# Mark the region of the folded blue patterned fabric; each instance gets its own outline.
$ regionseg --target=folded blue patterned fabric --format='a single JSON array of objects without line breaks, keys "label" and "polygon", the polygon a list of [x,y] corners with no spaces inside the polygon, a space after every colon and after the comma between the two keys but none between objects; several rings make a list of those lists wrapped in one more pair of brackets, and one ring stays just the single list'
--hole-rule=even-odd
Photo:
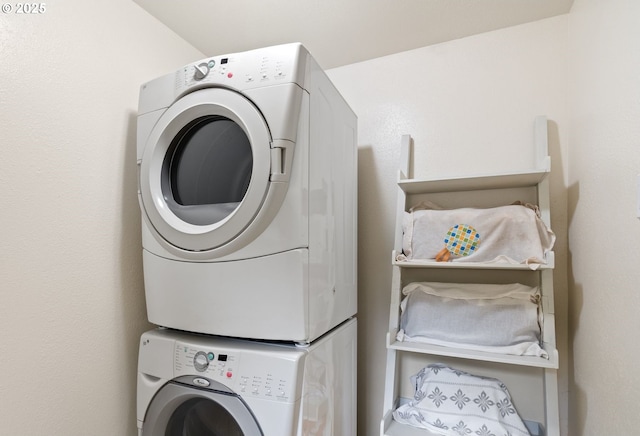
[{"label": "folded blue patterned fabric", "polygon": [[432,433],[449,436],[473,435],[484,436],[531,436],[517,412],[505,385],[497,379],[477,376],[439,364],[431,364],[410,378],[415,387],[414,398],[394,411],[393,416],[396,421],[428,430]]}]

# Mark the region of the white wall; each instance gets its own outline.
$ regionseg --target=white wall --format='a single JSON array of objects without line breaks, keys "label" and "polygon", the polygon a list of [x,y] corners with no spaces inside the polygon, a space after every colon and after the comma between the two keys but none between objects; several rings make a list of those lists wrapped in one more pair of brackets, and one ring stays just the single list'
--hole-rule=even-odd
[{"label": "white wall", "polygon": [[[571,14],[335,69],[329,74],[359,115],[360,162],[359,435],[376,435],[381,412],[385,357],[384,340],[388,310],[398,144],[400,134],[411,133],[416,141],[417,174],[450,171],[442,164],[446,150],[472,150],[485,170],[525,167],[529,161],[531,119],[540,113],[549,116],[552,168],[552,225],[558,235],[556,288],[563,399],[568,375],[573,391],[571,401],[571,435],[633,434],[640,381],[636,368],[640,350],[634,339],[640,327],[638,281],[640,219],[635,218],[637,175],[640,171],[640,84],[637,79],[640,68],[640,3],[634,0],[576,0]],[[54,435],[135,435],[135,375],[138,334],[146,329],[140,256],[139,215],[135,191],[135,118],[138,84],[202,56],[128,0],[78,1],[48,1],[46,13],[37,17],[0,14],[0,182],[3,188],[0,258],[0,434],[27,436]],[[567,221],[570,227],[570,315],[572,362],[566,354],[567,334],[561,315],[567,311],[566,279]],[[459,166],[460,173],[475,170],[473,163]]]},{"label": "white wall", "polygon": [[640,395],[640,349],[637,338],[640,331],[640,221],[636,216],[638,197],[637,177],[640,173],[640,25],[640,2],[633,0],[575,0],[569,19],[570,81],[569,85],[570,141],[569,178],[570,300],[570,328],[572,332],[573,363],[571,408],[572,436],[638,435],[638,399]]},{"label": "white wall", "polygon": [[2,188],[0,270],[0,434],[20,436],[62,435],[66,436],[135,435],[135,381],[139,333],[148,328],[143,293],[139,215],[136,196],[135,119],[139,84],[203,56],[129,0],[107,0],[93,1],[67,0],[46,2],[47,10],[43,15],[0,14],[0,184]]},{"label": "white wall", "polygon": [[[566,289],[566,191],[565,187],[567,134],[566,84],[567,80],[566,48],[567,15],[484,34],[330,70],[329,74],[359,117],[359,393],[359,435],[377,435],[382,412],[385,362],[385,335],[388,325],[395,201],[395,187],[400,135],[410,133],[415,139],[416,176],[434,174],[444,175],[525,169],[533,166],[533,119],[541,113],[549,117],[549,143],[552,160],[552,226],[558,237],[555,280],[557,325],[561,355],[561,372],[562,422],[566,429],[567,366]],[[448,164],[447,155],[455,152],[469,152],[475,157],[453,168]]]}]

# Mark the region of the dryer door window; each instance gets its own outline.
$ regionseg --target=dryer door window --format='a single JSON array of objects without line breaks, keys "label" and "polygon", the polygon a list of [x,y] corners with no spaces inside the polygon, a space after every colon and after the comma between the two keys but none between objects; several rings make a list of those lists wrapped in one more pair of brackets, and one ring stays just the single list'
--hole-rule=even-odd
[{"label": "dryer door window", "polygon": [[150,224],[149,228],[159,242],[180,256],[188,253],[198,259],[215,258],[237,250],[258,236],[267,226],[280,207],[288,186],[288,178],[282,175],[284,157],[290,159],[292,153],[285,153],[281,145],[274,145],[267,125],[261,113],[250,100],[238,93],[227,89],[209,88],[196,91],[180,98],[162,114],[148,137],[139,166],[139,192],[143,214]]},{"label": "dryer door window", "polygon": [[218,223],[235,211],[247,193],[252,174],[253,158],[250,140],[238,124],[228,118],[220,116],[204,116],[193,121],[183,128],[174,139],[165,157],[162,172],[162,188],[167,205],[175,215],[188,223],[201,226]]}]

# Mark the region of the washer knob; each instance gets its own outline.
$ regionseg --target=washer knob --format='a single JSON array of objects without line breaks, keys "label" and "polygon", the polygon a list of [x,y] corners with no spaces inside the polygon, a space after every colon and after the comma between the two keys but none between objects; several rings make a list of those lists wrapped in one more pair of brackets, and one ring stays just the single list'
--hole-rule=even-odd
[{"label": "washer knob", "polygon": [[193,360],[194,366],[197,371],[202,372],[206,371],[209,365],[209,361],[205,352],[201,351],[196,353]]},{"label": "washer knob", "polygon": [[209,71],[209,65],[205,62],[195,66],[194,77],[195,80],[201,80],[205,78],[208,75]]}]

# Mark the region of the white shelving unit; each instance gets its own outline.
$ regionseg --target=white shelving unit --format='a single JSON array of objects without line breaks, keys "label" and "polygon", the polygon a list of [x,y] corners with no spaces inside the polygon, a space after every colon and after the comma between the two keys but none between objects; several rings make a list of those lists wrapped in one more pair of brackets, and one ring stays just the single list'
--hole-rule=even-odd
[{"label": "white shelving unit", "polygon": [[[470,263],[423,261],[397,261],[397,256],[402,250],[402,224],[405,211],[422,200],[430,200],[446,208],[503,206],[517,200],[538,205],[542,220],[550,227],[549,181],[550,163],[547,146],[547,117],[537,117],[534,124],[535,160],[532,171],[447,178],[409,179],[412,141],[409,135],[403,136],[401,142],[401,163],[399,172],[395,242],[392,257],[392,278],[389,329],[387,336],[387,365],[383,405],[384,409],[380,432],[381,436],[430,436],[431,432],[401,424],[393,420],[391,412],[414,394],[408,378],[429,363],[443,363],[474,374],[497,378],[505,383],[522,418],[537,428],[532,434],[550,436],[559,436],[558,392],[557,383],[558,356],[555,335],[553,280],[554,252],[548,253],[545,264],[534,270],[527,265],[515,265],[503,263]],[[396,340],[400,322],[401,291],[405,285],[417,281],[461,282],[474,283],[519,283],[540,287],[542,294],[543,327],[540,346],[548,353],[549,358],[507,355]]]}]

